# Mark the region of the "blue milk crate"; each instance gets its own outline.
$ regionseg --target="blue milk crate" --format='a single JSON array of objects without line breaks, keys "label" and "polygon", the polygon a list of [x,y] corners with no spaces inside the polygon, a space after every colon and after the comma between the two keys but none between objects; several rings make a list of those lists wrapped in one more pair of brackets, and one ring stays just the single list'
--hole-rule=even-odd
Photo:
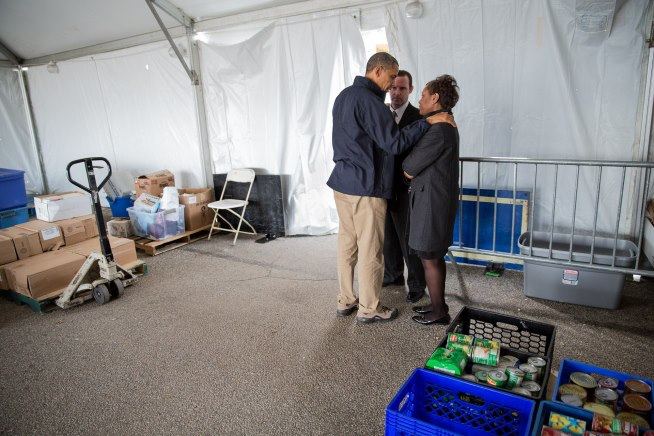
[{"label": "blue milk crate", "polygon": [[27,203],[27,196],[25,187],[24,172],[25,171],[2,168],[0,168],[0,210],[10,209],[25,206]]},{"label": "blue milk crate", "polygon": [[[618,392],[622,395],[624,388],[624,381],[632,379],[639,380],[644,382],[654,389],[654,381],[640,376],[624,373],[569,359],[564,359],[560,365],[559,372],[553,393],[553,400],[560,402],[558,392],[561,385],[569,382],[570,374],[574,372],[581,372],[589,374],[596,374],[617,379],[619,383],[618,386]],[[650,412],[648,420],[651,427],[654,428],[654,412]],[[653,404],[653,396],[651,391],[647,398]]]},{"label": "blue milk crate", "polygon": [[21,207],[12,209],[0,211],[0,229],[5,228],[11,227],[28,221],[29,219],[28,207]]},{"label": "blue milk crate", "polygon": [[536,406],[536,401],[507,392],[503,392],[427,370],[416,368],[391,401],[386,410],[386,424],[385,435],[500,435],[504,436],[519,435],[528,435]]},{"label": "blue milk crate", "polygon": [[542,401],[539,406],[532,430],[531,436],[540,436],[541,434],[542,427],[548,425],[551,412],[557,413],[574,418],[582,420],[586,422],[586,430],[590,430],[593,418],[593,413],[587,410],[567,405],[563,403],[547,401]]}]

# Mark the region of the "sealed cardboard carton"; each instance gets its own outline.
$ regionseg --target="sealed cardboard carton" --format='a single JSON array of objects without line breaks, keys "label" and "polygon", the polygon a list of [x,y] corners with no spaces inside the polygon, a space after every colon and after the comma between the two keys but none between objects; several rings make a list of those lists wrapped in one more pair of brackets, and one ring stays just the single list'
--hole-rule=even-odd
[{"label": "sealed cardboard carton", "polygon": [[5,269],[8,265],[12,265],[11,264],[8,264],[4,265],[0,265],[0,290],[8,290],[10,289],[8,283],[7,277],[6,276]]},{"label": "sealed cardboard carton", "polygon": [[194,230],[211,224],[214,217],[214,211],[208,207],[208,204],[214,200],[214,191],[210,188],[191,188],[189,189],[179,189],[179,203],[185,205],[185,210],[184,210],[186,230]]},{"label": "sealed cardboard carton", "polygon": [[55,224],[59,225],[62,230],[65,245],[73,245],[94,237],[98,235],[98,233],[95,218],[92,214],[88,216],[80,217],[59,221],[58,220]]},{"label": "sealed cardboard carton", "polygon": [[214,190],[210,188],[188,188],[184,189],[178,189],[179,195],[179,204],[189,205],[203,203],[208,203],[214,201]]},{"label": "sealed cardboard carton", "polygon": [[85,261],[85,256],[61,250],[56,252],[48,252],[9,264],[4,267],[9,289],[21,293],[37,300],[43,297],[55,295],[63,291],[67,286]]},{"label": "sealed cardboard carton", "polygon": [[91,213],[91,202],[89,196],[80,192],[66,192],[66,193],[37,196],[34,197],[34,203],[37,219],[48,222],[52,222],[67,219],[88,215]]},{"label": "sealed cardboard carton", "polygon": [[43,253],[38,232],[17,227],[12,227],[10,228],[0,230],[0,235],[4,236],[12,240],[17,256],[19,260]]},{"label": "sealed cardboard carton", "polygon": [[5,236],[0,235],[0,265],[8,264],[17,260],[18,259],[12,239]]},{"label": "sealed cardboard carton", "polygon": [[109,235],[116,237],[120,237],[125,238],[134,235],[134,230],[131,221],[128,219],[113,219],[107,222],[107,227]]},{"label": "sealed cardboard carton", "polygon": [[30,230],[38,232],[39,238],[43,252],[55,250],[65,245],[62,229],[58,224],[42,221],[37,219],[23,223],[17,226],[23,229]]},{"label": "sealed cardboard carton", "polygon": [[[128,265],[138,260],[134,240],[109,236],[109,240],[115,262],[120,265]],[[72,246],[66,246],[63,250],[87,257],[92,252],[96,252],[101,253],[100,243],[99,238],[94,238]]]},{"label": "sealed cardboard carton", "polygon": [[143,192],[159,197],[163,194],[163,187],[174,186],[175,183],[173,174],[167,170],[162,170],[148,174],[139,176],[135,181],[135,189],[137,197]]}]

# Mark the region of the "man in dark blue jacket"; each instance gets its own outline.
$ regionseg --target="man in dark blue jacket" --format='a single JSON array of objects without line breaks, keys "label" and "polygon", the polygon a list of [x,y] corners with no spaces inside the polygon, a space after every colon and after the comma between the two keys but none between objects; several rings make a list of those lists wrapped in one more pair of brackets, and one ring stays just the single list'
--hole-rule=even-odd
[{"label": "man in dark blue jacket", "polygon": [[[387,53],[377,53],[368,60],[365,77],[357,76],[352,86],[343,90],[335,100],[333,110],[333,131],[332,138],[335,167],[327,183],[334,191],[335,201],[339,217],[338,264],[339,292],[337,310],[337,315],[346,316],[358,309],[356,320],[364,323],[393,320],[399,311],[382,306],[379,301],[384,269],[383,258],[384,227],[386,211],[386,200],[391,198],[394,170],[394,155],[400,154],[416,143],[433,123],[448,120],[448,114],[439,114],[424,120],[418,120],[400,131],[384,101],[385,95],[399,71],[399,65],[396,59]],[[354,267],[359,264],[359,299],[355,296],[353,286]]]}]

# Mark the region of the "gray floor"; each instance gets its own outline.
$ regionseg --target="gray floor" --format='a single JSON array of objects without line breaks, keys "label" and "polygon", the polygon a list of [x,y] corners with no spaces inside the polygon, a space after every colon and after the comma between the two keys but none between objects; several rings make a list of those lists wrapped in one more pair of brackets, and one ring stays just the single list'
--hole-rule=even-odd
[{"label": "gray floor", "polygon": [[[125,297],[100,307],[93,302],[71,310],[39,315],[0,298],[0,433],[20,434],[157,433],[194,434],[382,434],[385,406],[412,369],[422,365],[443,334],[444,327],[427,327],[414,324],[401,287],[383,289],[383,302],[401,308],[400,318],[389,324],[358,326],[352,318],[335,318],[335,236],[278,239],[267,244],[256,244],[246,237],[233,248],[225,235],[208,242],[202,241],[147,260],[151,273],[125,292]],[[654,378],[654,322],[654,290],[651,283],[627,283],[621,310],[609,311],[528,299],[522,295],[522,274],[510,272],[498,279],[484,277],[479,268],[463,267],[461,278],[450,267],[447,286],[448,302],[454,314],[465,304],[557,324],[555,366],[564,355]]]}]

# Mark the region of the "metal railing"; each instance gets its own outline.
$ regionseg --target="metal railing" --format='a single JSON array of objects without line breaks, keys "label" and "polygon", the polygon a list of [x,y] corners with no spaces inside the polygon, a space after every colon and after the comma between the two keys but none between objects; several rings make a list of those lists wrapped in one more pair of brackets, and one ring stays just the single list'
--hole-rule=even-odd
[{"label": "metal railing", "polygon": [[[654,270],[642,269],[641,260],[645,222],[646,201],[649,197],[650,176],[654,163],[625,161],[561,160],[551,160],[520,158],[485,158],[461,157],[459,165],[459,184],[460,188],[458,222],[459,240],[449,250],[458,252],[480,254],[512,259],[532,259],[538,262],[599,270],[606,270],[646,276],[654,276]],[[613,240],[610,263],[604,262],[600,263],[596,262],[596,241],[598,237],[598,217],[601,212],[605,214],[611,211],[600,211],[600,197],[603,173],[609,168],[617,170],[621,175],[619,196],[614,229],[611,236]],[[553,258],[557,196],[560,167],[574,167],[574,185],[570,228],[567,259]],[[592,231],[583,237],[590,238],[590,254],[587,262],[576,259],[574,249],[575,237],[581,237],[580,230],[576,228],[577,204],[579,197],[580,171],[591,167],[595,172],[595,180],[593,201],[595,205],[592,220]],[[550,217],[538,217],[540,221],[547,218],[549,222],[549,242],[546,248],[548,256],[534,255],[534,229],[537,193],[542,189],[538,178],[539,168],[553,168],[554,172],[553,177],[548,177],[545,183],[553,183]],[[499,181],[498,175],[500,165],[512,167],[512,200],[510,252],[498,251],[496,246]],[[634,265],[628,267],[616,265],[616,260],[622,213],[627,210],[623,207],[627,169],[631,169],[632,199],[632,210],[638,217],[627,235],[623,234],[623,238],[630,240],[636,244]],[[524,248],[528,240],[528,252],[515,252],[516,206],[519,168],[524,176],[524,167],[530,167],[533,172],[533,179],[528,205],[528,238],[525,234]],[[474,247],[463,245],[463,210],[464,166],[476,166],[476,185],[475,236]],[[492,229],[492,249],[481,249],[479,244],[480,228],[480,203],[482,190],[494,192],[494,199]],[[494,186],[481,187],[482,164],[485,167],[494,165]]]}]

